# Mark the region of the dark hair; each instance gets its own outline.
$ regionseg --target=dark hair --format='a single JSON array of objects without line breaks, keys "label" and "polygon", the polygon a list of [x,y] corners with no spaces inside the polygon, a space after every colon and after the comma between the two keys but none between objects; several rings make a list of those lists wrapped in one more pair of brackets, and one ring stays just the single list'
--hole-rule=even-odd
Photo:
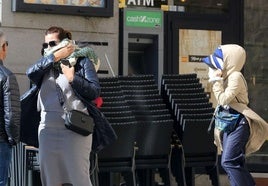
[{"label": "dark hair", "polygon": [[72,35],[71,32],[67,31],[60,27],[53,26],[49,28],[48,28],[45,33],[45,35],[46,35],[54,33],[58,33],[58,37],[60,41],[61,41],[66,38],[71,39],[72,39]]}]

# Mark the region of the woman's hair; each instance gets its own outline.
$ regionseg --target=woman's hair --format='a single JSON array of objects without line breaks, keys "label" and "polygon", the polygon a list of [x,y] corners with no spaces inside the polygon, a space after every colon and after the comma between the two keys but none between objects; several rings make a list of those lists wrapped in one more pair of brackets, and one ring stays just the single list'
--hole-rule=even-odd
[{"label": "woman's hair", "polygon": [[67,31],[60,27],[53,26],[49,28],[48,28],[45,33],[45,35],[54,33],[58,33],[58,37],[60,41],[61,41],[66,38],[71,39],[72,39],[72,36],[71,32]]}]

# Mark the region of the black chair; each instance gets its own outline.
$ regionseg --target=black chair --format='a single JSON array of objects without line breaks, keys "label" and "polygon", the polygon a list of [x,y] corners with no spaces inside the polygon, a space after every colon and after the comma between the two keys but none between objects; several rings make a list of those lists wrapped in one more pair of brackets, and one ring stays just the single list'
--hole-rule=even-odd
[{"label": "black chair", "polygon": [[116,117],[107,117],[107,119],[111,124],[122,123],[131,122],[135,122],[136,120],[135,116],[132,115],[128,116],[120,116],[120,115]]},{"label": "black chair", "polygon": [[99,78],[100,85],[101,83],[103,85],[105,83],[109,83],[107,84],[114,83],[118,83],[118,77],[103,77]]},{"label": "black chair", "polygon": [[116,112],[125,111],[130,109],[130,106],[126,105],[122,105],[124,106],[116,106],[102,107],[100,109],[104,114],[104,116],[106,112],[112,112],[110,111]]},{"label": "black chair", "polygon": [[160,93],[157,93],[153,94],[147,94],[143,95],[137,94],[132,94],[124,95],[126,101],[127,100],[145,100],[152,99],[156,99],[163,98],[158,94]]},{"label": "black chair", "polygon": [[112,102],[125,101],[125,100],[124,96],[111,96],[109,97],[107,96],[103,99],[105,99],[105,102]]},{"label": "black chair", "polygon": [[[218,178],[217,156],[216,147],[213,142],[213,134],[208,134],[207,130],[211,120],[212,115],[214,111],[210,102],[208,94],[204,92],[204,89],[199,81],[199,79],[196,74],[187,74],[183,75],[163,75],[161,83],[161,93],[176,122],[174,124],[174,132],[173,136],[177,136],[173,140],[177,146],[182,148],[177,148],[177,152],[172,156],[172,160],[178,164],[185,164],[185,174],[187,178],[187,185],[190,186],[194,185],[194,172],[197,167],[205,167],[212,181],[213,185],[219,185]],[[173,167],[174,173],[177,177],[177,181],[179,184],[179,179],[178,172],[181,172],[181,176],[183,173],[175,167]],[[186,185],[183,181],[181,184]],[[175,161],[179,159],[182,161]]]},{"label": "black chair", "polygon": [[158,104],[165,103],[162,101],[164,100],[159,98],[157,99],[143,99],[137,100],[139,99],[131,100],[127,100],[127,101],[130,106],[139,105],[149,105]]},{"label": "black chair", "polygon": [[136,118],[138,122],[137,143],[138,149],[136,159],[137,178],[138,178],[139,185],[153,185],[153,180],[152,178],[156,169],[160,170],[162,177],[165,181],[166,184],[169,184],[169,163],[171,147],[171,132],[173,127],[174,121],[171,117],[171,115],[159,92],[158,87],[155,82],[154,76],[140,77],[128,77],[123,78],[119,78],[119,80],[122,84],[121,88],[122,87],[126,100],[130,106],[132,111]]},{"label": "black chair", "polygon": [[117,97],[122,96],[122,93],[119,91],[112,91],[110,92],[102,92],[101,95],[102,98],[109,97]]},{"label": "black chair", "polygon": [[167,92],[168,97],[170,94],[187,94],[192,93],[190,94],[197,93],[202,93],[204,92],[204,88],[200,87],[202,88],[195,88],[179,89],[168,89]]},{"label": "black chair", "polygon": [[125,79],[127,80],[120,80],[120,86],[121,84],[124,88],[125,85],[137,86],[142,85],[150,85],[154,84],[153,85],[155,84],[155,80],[154,79],[140,80],[131,80]]},{"label": "black chair", "polygon": [[197,74],[195,73],[190,73],[186,74],[164,74],[162,75],[162,79],[188,79],[197,78]]},{"label": "black chair", "polygon": [[121,87],[119,86],[104,86],[102,85],[101,91],[104,92],[116,92],[121,91]]},{"label": "black chair", "polygon": [[204,98],[208,97],[207,93],[203,92],[199,93],[184,93],[178,94],[180,93],[174,94],[170,94],[169,97],[169,102],[172,102],[173,99],[191,99]]},{"label": "black chair", "polygon": [[153,90],[158,90],[158,88],[156,84],[141,84],[137,85],[121,85],[122,90],[136,90],[134,91],[141,90],[150,90],[155,89]]},{"label": "black chair", "polygon": [[118,76],[119,81],[128,81],[130,80],[135,81],[139,81],[154,80],[154,75],[152,74],[147,74],[143,75],[136,75],[122,76]]},{"label": "black chair", "polygon": [[103,99],[103,104],[100,109],[106,117],[115,131],[118,137],[117,141],[104,149],[97,154],[94,155],[95,157],[93,161],[97,163],[97,173],[95,173],[96,177],[97,185],[101,185],[106,186],[113,185],[112,174],[116,172],[122,175],[127,175],[127,184],[132,186],[136,185],[135,166],[136,142],[136,127],[137,123],[136,119],[131,110],[130,107],[126,101],[118,78],[101,78],[100,82],[102,90],[101,95]]},{"label": "black chair", "polygon": [[119,107],[126,104],[127,103],[123,100],[124,101],[107,101],[105,97],[105,101],[103,103],[102,107]]},{"label": "black chair", "polygon": [[133,115],[132,111],[128,110],[125,110],[121,111],[108,111],[103,114],[107,117],[116,117],[120,116],[123,117],[127,117]]},{"label": "black chair", "polygon": [[[112,125],[117,134],[118,138],[113,144],[107,147],[101,151],[97,154],[97,173],[99,176],[99,181],[98,185],[108,186],[112,186],[113,184],[111,172],[118,172],[123,175],[129,173],[132,175],[126,180],[128,181],[127,185],[136,186],[136,177],[135,173],[136,165],[135,160],[137,148],[136,144],[137,122],[135,121],[133,122],[129,122],[114,124]],[[106,177],[106,179],[103,178]]]},{"label": "black chair", "polygon": [[185,98],[179,99],[172,99],[171,104],[173,110],[175,105],[177,103],[187,104],[186,103],[188,104],[195,103],[207,103],[209,102],[209,98],[207,97],[203,97],[201,98],[190,98],[192,99],[188,98],[190,99]]},{"label": "black chair", "polygon": [[178,110],[187,109],[193,109],[191,108],[198,109],[203,109],[210,108],[208,109],[212,108],[212,103],[208,102],[204,103],[175,103],[174,108],[174,112],[177,113],[176,115],[180,114],[178,112]]},{"label": "black chair", "polygon": [[185,127],[184,125],[184,121],[182,120],[187,119],[209,119],[211,120],[213,116],[213,113],[209,112],[211,113],[192,114],[181,114],[179,123],[181,123],[183,129]]},{"label": "black chair", "polygon": [[162,84],[187,84],[198,83],[200,82],[199,78],[187,78],[183,79],[164,79],[162,80]]},{"label": "black chair", "polygon": [[[209,113],[213,113],[214,111],[215,110],[211,107],[207,107],[209,108],[205,108],[189,109],[178,109],[177,112],[177,116],[176,114],[177,118],[177,121],[180,121],[180,114],[187,114],[185,113],[192,114],[200,114]],[[181,126],[181,123],[180,124]]]},{"label": "black chair", "polygon": [[219,185],[219,172],[217,164],[218,161],[217,150],[216,146],[214,144],[214,139],[213,132],[209,134],[207,130],[211,120],[209,119],[184,119],[184,126],[182,135],[182,143],[184,151],[185,160],[186,174],[187,185],[191,185],[194,186],[194,180],[195,168],[204,167],[211,179],[212,185],[217,186]]},{"label": "black chair", "polygon": [[146,95],[159,94],[159,91],[157,89],[147,90],[138,90],[124,89],[123,91],[124,95],[135,95],[133,94],[140,95]]},{"label": "black chair", "polygon": [[156,121],[156,120],[144,122],[138,125],[137,132],[137,144],[138,148],[136,156],[136,167],[137,173],[139,180],[139,185],[154,185],[154,179],[153,175],[155,170],[160,170],[160,174],[166,186],[170,184],[169,176],[170,168],[170,163],[171,155],[173,147],[171,145],[171,141],[170,141],[173,128],[173,119],[168,119],[166,120],[160,120]]},{"label": "black chair", "polygon": [[202,84],[200,83],[189,83],[185,84],[165,84],[164,87],[165,90],[172,89],[180,89],[195,88],[202,88]]}]

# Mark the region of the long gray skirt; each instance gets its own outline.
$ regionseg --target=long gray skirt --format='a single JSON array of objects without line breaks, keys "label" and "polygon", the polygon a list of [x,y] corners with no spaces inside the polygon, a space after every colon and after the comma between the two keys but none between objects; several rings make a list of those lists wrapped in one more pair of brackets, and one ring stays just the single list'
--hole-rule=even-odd
[{"label": "long gray skirt", "polygon": [[90,179],[90,162],[89,158],[91,149],[92,141],[92,134],[86,137],[78,134],[65,128],[64,121],[60,115],[56,116],[56,118],[54,114],[53,119],[46,118],[44,122],[41,121],[39,127],[39,157],[42,186],[60,186],[65,183],[69,183],[75,186],[92,186]]}]

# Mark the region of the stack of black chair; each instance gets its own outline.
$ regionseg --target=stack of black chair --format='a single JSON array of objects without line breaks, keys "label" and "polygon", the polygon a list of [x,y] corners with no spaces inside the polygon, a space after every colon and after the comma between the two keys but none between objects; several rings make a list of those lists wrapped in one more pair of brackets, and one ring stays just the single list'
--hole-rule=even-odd
[{"label": "stack of black chair", "polygon": [[106,186],[113,185],[114,179],[113,181],[114,174],[111,173],[119,172],[122,175],[128,175],[129,186],[136,185],[135,166],[135,161],[136,145],[135,147],[136,139],[136,130],[137,122],[129,106],[125,100],[120,84],[117,77],[109,77],[105,78],[100,78],[100,82],[102,91],[101,96],[103,100],[103,104],[100,109],[108,120],[116,132],[118,139],[115,143],[107,147],[101,151],[97,155],[97,162],[98,175],[99,179],[94,180],[100,182],[95,185],[101,185]]},{"label": "stack of black chair", "polygon": [[209,101],[209,98],[196,74],[163,74],[161,82],[161,93],[170,110],[173,115],[175,122],[174,129],[179,140],[182,145],[183,151],[182,157],[178,157],[178,159],[185,158],[185,171],[186,181],[188,186],[195,185],[195,181],[194,178],[196,170],[202,170],[199,168],[205,168],[206,173],[209,175],[213,185],[215,186],[219,185],[217,161],[217,150],[214,144],[213,131],[208,132],[208,130],[214,109]]},{"label": "stack of black chair", "polygon": [[112,180],[111,182],[100,183],[104,180],[110,180],[112,175],[108,172],[119,172],[123,177],[127,185],[153,185],[153,176],[156,169],[161,171],[165,183],[169,184],[169,169],[171,146],[170,140],[174,122],[168,109],[161,96],[153,75],[138,75],[136,76],[124,76],[100,78],[100,83],[102,90],[101,96],[103,100],[103,104],[100,109],[111,124],[118,136],[117,141],[113,144],[104,149],[98,153],[98,166],[100,182],[99,185],[103,185],[107,186],[112,184]]},{"label": "stack of black chair", "polygon": [[174,121],[166,105],[161,96],[153,75],[141,75],[137,76],[124,76],[118,77],[127,102],[129,105],[138,123],[137,126],[137,146],[138,148],[136,156],[136,166],[139,184],[140,185],[153,185],[154,179],[154,172],[157,168],[160,172],[161,177],[167,186],[169,183],[169,173],[171,148],[170,144],[171,135],[173,128]]}]

